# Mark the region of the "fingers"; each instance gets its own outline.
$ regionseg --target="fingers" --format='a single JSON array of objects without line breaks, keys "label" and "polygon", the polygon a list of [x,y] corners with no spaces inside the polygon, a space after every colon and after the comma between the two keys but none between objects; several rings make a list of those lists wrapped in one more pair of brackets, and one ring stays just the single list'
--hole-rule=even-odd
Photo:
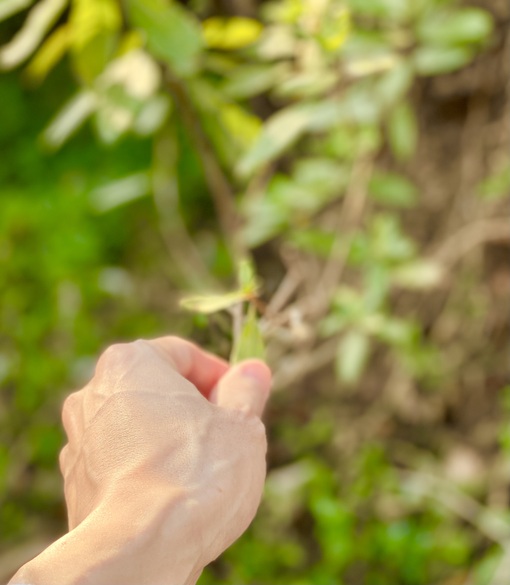
[{"label": "fingers", "polygon": [[212,402],[223,408],[235,409],[250,412],[260,417],[261,416],[270,393],[271,383],[271,371],[265,363],[259,360],[246,360],[230,369],[219,381],[210,398]]},{"label": "fingers", "polygon": [[155,339],[147,342],[171,361],[178,373],[195,385],[202,394],[207,398],[220,379],[229,369],[229,363],[214,355],[204,351],[192,343],[174,336],[168,336]]}]

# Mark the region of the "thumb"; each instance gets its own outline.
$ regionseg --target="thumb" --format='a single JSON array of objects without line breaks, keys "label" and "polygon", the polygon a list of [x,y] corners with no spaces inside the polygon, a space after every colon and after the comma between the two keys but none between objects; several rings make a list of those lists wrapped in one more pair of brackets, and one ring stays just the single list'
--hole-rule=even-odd
[{"label": "thumb", "polygon": [[271,372],[269,368],[263,361],[250,359],[235,365],[220,379],[216,387],[211,393],[210,400],[219,406],[225,408],[241,410],[251,412],[260,417],[270,393],[271,383]]}]

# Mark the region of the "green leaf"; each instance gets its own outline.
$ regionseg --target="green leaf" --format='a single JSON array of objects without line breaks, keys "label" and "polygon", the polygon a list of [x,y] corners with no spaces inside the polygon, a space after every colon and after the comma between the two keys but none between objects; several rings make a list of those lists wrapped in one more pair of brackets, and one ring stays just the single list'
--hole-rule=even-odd
[{"label": "green leaf", "polygon": [[440,11],[432,12],[429,17],[420,20],[417,32],[418,39],[423,43],[427,45],[454,45],[480,43],[489,37],[493,28],[493,20],[491,16],[487,11],[477,8],[470,7],[451,12]]},{"label": "green leaf", "polygon": [[282,206],[266,197],[256,197],[256,198],[245,200],[242,205],[242,212],[245,222],[241,230],[241,236],[245,244],[251,248],[260,245],[284,230],[288,222],[288,213]]},{"label": "green leaf", "polygon": [[0,69],[12,69],[27,59],[34,51],[57,20],[67,5],[67,0],[43,0],[35,5],[29,13],[21,29],[8,44],[0,48]]},{"label": "green leaf", "polygon": [[200,295],[195,295],[183,298],[180,302],[180,306],[185,309],[191,311],[205,314],[209,314],[229,308],[248,299],[252,295],[243,290],[239,290],[233,292],[222,294]]},{"label": "green leaf", "polygon": [[369,184],[369,192],[372,198],[377,201],[384,204],[400,207],[411,207],[417,200],[417,196],[418,192],[416,186],[406,178],[400,175],[392,173],[375,172]]},{"label": "green leaf", "polygon": [[260,133],[262,123],[259,118],[246,109],[234,103],[221,104],[217,114],[224,128],[230,135],[232,140],[241,151],[244,151],[253,144]]},{"label": "green leaf", "polygon": [[416,70],[420,75],[439,75],[455,71],[461,68],[471,61],[473,57],[473,53],[472,49],[465,47],[458,47],[424,46],[417,49],[413,57]]},{"label": "green leaf", "polygon": [[319,229],[313,229],[303,230],[299,230],[293,231],[288,240],[290,244],[298,248],[315,254],[322,257],[328,257],[331,252],[332,247],[335,241],[335,234]]},{"label": "green leaf", "polygon": [[414,79],[414,72],[412,67],[408,60],[399,59],[391,69],[383,74],[379,80],[374,84],[374,92],[380,102],[387,108],[392,107],[400,102],[407,93],[411,86]]},{"label": "green leaf", "polygon": [[122,23],[122,17],[118,3],[114,0],[73,0],[69,24],[71,28],[71,46],[74,67],[78,75],[85,81],[90,83],[105,69],[114,52],[117,41],[117,36]]},{"label": "green leaf", "polygon": [[243,99],[257,95],[274,87],[274,85],[284,77],[287,70],[287,65],[281,64],[261,65],[244,65],[229,73],[222,86],[222,90],[225,95],[235,99]]},{"label": "green leaf", "polygon": [[349,0],[349,4],[354,14],[358,14],[378,18],[387,18],[397,22],[405,18],[409,11],[409,0]]},{"label": "green leaf", "polygon": [[388,122],[388,137],[390,146],[395,157],[399,161],[405,161],[410,159],[416,150],[418,135],[418,131],[416,117],[413,109],[408,102],[401,102],[391,113]]},{"label": "green leaf", "polygon": [[265,123],[259,136],[252,147],[240,161],[237,171],[242,176],[249,176],[266,164],[276,158],[295,142],[305,131],[320,131],[328,127],[336,121],[340,112],[338,104],[332,101],[324,101],[317,103],[308,103],[291,106],[276,113]]},{"label": "green leaf", "polygon": [[268,122],[264,125],[261,134],[258,139],[239,164],[239,174],[243,176],[250,175],[262,166],[278,156],[288,147],[304,132],[308,125],[309,117],[306,110],[301,107],[290,107],[279,112],[271,117]]},{"label": "green leaf", "polygon": [[510,162],[507,162],[501,169],[497,170],[481,182],[481,183],[478,187],[478,193],[483,199],[490,200],[497,200],[510,196]]},{"label": "green leaf", "polygon": [[254,306],[250,304],[240,335],[233,348],[232,353],[229,361],[234,364],[246,359],[255,358],[265,360],[266,355],[265,346],[260,330],[257,318],[256,310]]},{"label": "green leaf", "polygon": [[338,346],[335,362],[335,367],[337,379],[347,385],[351,385],[357,382],[362,374],[369,356],[370,350],[370,341],[367,335],[360,331],[356,330],[352,330],[347,333]]},{"label": "green leaf", "polygon": [[238,281],[240,289],[248,294],[255,294],[258,288],[257,276],[256,275],[255,268],[251,259],[245,258],[239,262],[238,271]]},{"label": "green leaf", "polygon": [[200,26],[192,14],[174,1],[156,0],[125,0],[133,25],[141,30],[145,35],[148,48],[156,57],[165,61],[176,74],[183,76],[189,76],[196,71],[200,54],[203,47],[203,40]]}]

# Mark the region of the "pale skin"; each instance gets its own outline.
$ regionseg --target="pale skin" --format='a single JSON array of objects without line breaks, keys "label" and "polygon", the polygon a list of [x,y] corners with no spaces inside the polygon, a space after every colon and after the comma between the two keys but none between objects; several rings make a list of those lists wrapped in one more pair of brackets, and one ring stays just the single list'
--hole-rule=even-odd
[{"label": "pale skin", "polygon": [[266,433],[260,418],[270,391],[271,375],[269,368],[260,360],[248,360],[234,366],[178,337],[164,337],[158,339],[111,346],[99,359],[93,379],[81,390],[70,395],[65,401],[62,416],[68,440],[60,455],[70,531],[18,571],[9,584],[50,585],[195,585],[204,567],[216,558],[244,532],[254,517],[261,498],[266,471]]}]

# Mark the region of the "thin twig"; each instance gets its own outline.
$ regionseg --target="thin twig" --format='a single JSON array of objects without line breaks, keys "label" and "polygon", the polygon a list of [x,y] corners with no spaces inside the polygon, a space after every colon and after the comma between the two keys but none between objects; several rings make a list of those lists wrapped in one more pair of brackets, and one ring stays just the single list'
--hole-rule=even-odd
[{"label": "thin twig", "polygon": [[188,91],[185,85],[167,69],[165,69],[165,78],[167,87],[176,100],[184,121],[194,142],[202,162],[205,176],[210,189],[218,218],[225,240],[235,260],[238,261],[246,255],[246,251],[239,237],[240,219],[235,206],[235,199],[233,190],[216,157],[212,147],[200,123],[200,118],[194,107]]},{"label": "thin twig", "polygon": [[407,471],[402,473],[407,482],[405,487],[415,493],[432,498],[446,508],[473,525],[489,539],[502,545],[506,545],[510,539],[510,526],[499,514],[490,509],[485,507],[474,499],[455,487],[451,483],[440,477],[432,474],[419,471]]},{"label": "thin twig", "polygon": [[185,226],[178,209],[179,188],[176,173],[176,160],[177,156],[175,138],[171,134],[171,129],[168,124],[155,143],[154,151],[153,194],[155,205],[158,212],[161,234],[169,255],[185,281],[194,290],[203,291],[206,286],[212,290],[220,290],[219,286],[211,275]]},{"label": "thin twig", "polygon": [[280,359],[278,363],[278,369],[274,378],[274,386],[275,390],[283,389],[306,376],[330,363],[336,354],[338,343],[338,339],[330,339],[312,351],[302,352],[296,355],[291,355]]},{"label": "thin twig", "polygon": [[510,219],[509,217],[478,220],[463,227],[444,241],[433,255],[438,262],[448,266],[452,266],[475,247],[491,242],[510,241]]}]

